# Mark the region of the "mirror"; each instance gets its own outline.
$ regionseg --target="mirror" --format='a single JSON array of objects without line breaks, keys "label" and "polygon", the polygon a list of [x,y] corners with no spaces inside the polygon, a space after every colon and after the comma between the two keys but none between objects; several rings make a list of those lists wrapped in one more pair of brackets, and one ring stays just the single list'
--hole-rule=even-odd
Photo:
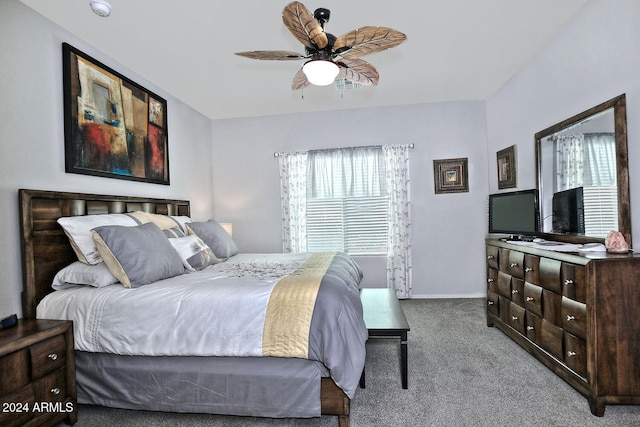
[{"label": "mirror", "polygon": [[626,112],[626,100],[623,94],[535,134],[538,190],[540,194],[540,221],[542,232],[552,238],[572,242],[603,241],[609,231],[619,230],[631,246],[631,223],[629,193]]}]

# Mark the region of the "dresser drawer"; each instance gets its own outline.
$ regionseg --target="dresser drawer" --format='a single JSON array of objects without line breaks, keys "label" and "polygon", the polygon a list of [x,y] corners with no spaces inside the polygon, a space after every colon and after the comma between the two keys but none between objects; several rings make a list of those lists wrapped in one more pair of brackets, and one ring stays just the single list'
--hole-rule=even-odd
[{"label": "dresser drawer", "polygon": [[525,307],[528,311],[533,313],[538,316],[542,316],[542,288],[529,282],[524,282],[524,301]]},{"label": "dresser drawer", "polygon": [[498,273],[497,292],[501,295],[507,298],[511,299],[511,277],[509,274],[499,271]]},{"label": "dresser drawer", "polygon": [[563,295],[574,300],[576,300],[582,303],[586,303],[586,274],[585,267],[567,263],[563,263],[562,268],[562,277]]},{"label": "dresser drawer", "polygon": [[583,339],[586,339],[586,319],[587,315],[586,310],[586,305],[563,296],[562,301],[562,310],[561,308],[562,325],[565,330]]},{"label": "dresser drawer", "polygon": [[524,280],[524,262],[525,254],[521,252],[515,251],[509,251],[509,273],[513,276]]},{"label": "dresser drawer", "polygon": [[525,309],[522,307],[512,302],[510,305],[509,318],[509,325],[513,328],[519,332],[524,335],[526,334],[525,313]]},{"label": "dresser drawer", "polygon": [[527,282],[538,284],[539,282],[539,265],[540,259],[538,256],[527,254],[525,254],[524,269],[524,277]]},{"label": "dresser drawer", "polygon": [[539,265],[539,277],[540,283],[536,283],[544,288],[557,293],[562,294],[561,274],[562,264],[560,261],[547,258],[541,258]]},{"label": "dresser drawer", "polygon": [[512,276],[511,291],[511,297],[512,301],[524,308],[524,280]]},{"label": "dresser drawer", "polygon": [[499,296],[495,292],[489,291],[487,293],[487,307],[488,311],[496,316],[499,316]]},{"label": "dresser drawer", "polygon": [[526,334],[527,338],[536,343],[540,345],[541,324],[542,320],[539,316],[527,311],[525,320],[526,326]]},{"label": "dresser drawer", "polygon": [[546,289],[542,289],[542,310],[543,318],[549,322],[557,326],[562,326],[561,314],[561,310],[562,296],[559,294],[550,291]]},{"label": "dresser drawer", "polygon": [[586,342],[582,339],[567,332],[564,333],[564,346],[565,350],[564,359],[565,364],[571,369],[585,379],[587,376],[587,350]]},{"label": "dresser drawer", "polygon": [[65,336],[59,335],[54,337],[33,345],[30,347],[31,369],[31,375],[32,379],[38,378],[61,367],[65,364],[66,350]]},{"label": "dresser drawer", "polygon": [[487,262],[487,264],[489,268],[497,270],[499,267],[498,261],[498,257],[499,251],[497,247],[493,246],[486,246]]},{"label": "dresser drawer", "polygon": [[498,263],[498,269],[503,272],[509,274],[509,256],[510,250],[505,248],[499,248]]},{"label": "dresser drawer", "polygon": [[0,358],[0,377],[3,381],[0,381],[0,397],[5,396],[18,390],[30,382],[28,364],[28,351],[25,349],[11,353]]},{"label": "dresser drawer", "polygon": [[488,268],[487,275],[487,290],[494,292],[497,292],[497,283],[498,271],[494,269],[490,268]]},{"label": "dresser drawer", "polygon": [[541,322],[540,341],[539,345],[560,361],[564,361],[563,348],[563,343],[564,331],[559,327],[544,319]]}]

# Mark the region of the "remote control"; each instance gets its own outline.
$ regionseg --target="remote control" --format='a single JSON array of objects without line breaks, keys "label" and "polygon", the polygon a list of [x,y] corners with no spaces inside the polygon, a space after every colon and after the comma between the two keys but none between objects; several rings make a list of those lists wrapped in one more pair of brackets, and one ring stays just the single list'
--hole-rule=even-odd
[{"label": "remote control", "polygon": [[0,330],[2,330],[10,328],[16,325],[18,320],[16,314],[13,314],[1,320],[0,321]]}]

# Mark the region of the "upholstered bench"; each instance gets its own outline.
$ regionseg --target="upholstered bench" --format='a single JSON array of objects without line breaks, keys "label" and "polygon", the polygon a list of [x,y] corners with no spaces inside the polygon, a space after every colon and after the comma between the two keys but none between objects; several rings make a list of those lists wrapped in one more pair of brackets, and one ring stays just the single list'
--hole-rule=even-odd
[{"label": "upholstered bench", "polygon": [[[360,290],[360,297],[363,305],[364,319],[370,338],[395,338],[400,339],[401,351],[401,373],[402,389],[408,389],[408,349],[407,334],[410,328],[405,315],[393,289],[385,288],[364,288]],[[360,387],[365,388],[365,369],[363,372],[360,381]]]}]

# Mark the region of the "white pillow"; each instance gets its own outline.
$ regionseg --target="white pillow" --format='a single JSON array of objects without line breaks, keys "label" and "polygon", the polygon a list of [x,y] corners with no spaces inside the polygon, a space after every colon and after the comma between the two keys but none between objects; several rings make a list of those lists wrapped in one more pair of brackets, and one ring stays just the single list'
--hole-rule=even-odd
[{"label": "white pillow", "polygon": [[86,285],[99,288],[119,282],[109,270],[107,266],[103,263],[95,265],[88,265],[76,260],[75,262],[59,271],[54,278],[52,286],[53,290],[58,290],[65,289],[79,285]]},{"label": "white pillow", "polygon": [[206,267],[217,263],[217,258],[209,247],[196,235],[190,235],[190,236],[174,238],[170,238],[169,241],[177,252],[182,260],[184,267],[191,272],[201,270]]},{"label": "white pillow", "polygon": [[67,235],[79,261],[93,265],[100,263],[103,261],[93,240],[91,230],[96,227],[110,225],[137,226],[138,222],[128,214],[99,214],[97,215],[92,215],[65,217],[58,218],[57,222],[62,226],[65,233]]}]

